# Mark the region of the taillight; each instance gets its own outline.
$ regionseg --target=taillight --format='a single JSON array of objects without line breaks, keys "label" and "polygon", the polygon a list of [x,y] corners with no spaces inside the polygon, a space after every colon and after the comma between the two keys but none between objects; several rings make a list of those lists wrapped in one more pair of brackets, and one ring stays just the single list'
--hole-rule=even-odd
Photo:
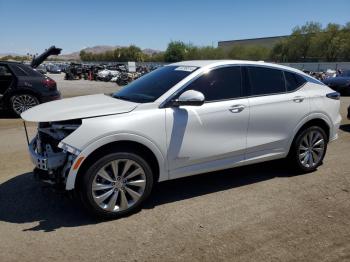
[{"label": "taillight", "polygon": [[340,100],[340,93],[336,92],[334,92],[326,94],[327,97],[331,99],[338,100]]},{"label": "taillight", "polygon": [[45,78],[42,82],[44,86],[48,88],[49,89],[56,89],[57,85],[55,81],[53,79],[49,78]]}]

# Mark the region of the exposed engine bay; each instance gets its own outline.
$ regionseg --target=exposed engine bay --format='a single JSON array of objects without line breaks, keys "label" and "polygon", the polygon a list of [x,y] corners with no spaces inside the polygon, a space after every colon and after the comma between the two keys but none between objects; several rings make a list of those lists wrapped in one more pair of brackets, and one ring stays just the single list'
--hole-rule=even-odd
[{"label": "exposed engine bay", "polygon": [[55,185],[62,186],[66,183],[66,178],[74,160],[79,153],[79,151],[65,144],[61,141],[75,130],[82,124],[81,120],[68,120],[70,121],[50,122],[42,122],[38,124],[38,133],[29,145],[29,149],[32,161],[36,166],[34,171],[34,175],[41,180]]}]

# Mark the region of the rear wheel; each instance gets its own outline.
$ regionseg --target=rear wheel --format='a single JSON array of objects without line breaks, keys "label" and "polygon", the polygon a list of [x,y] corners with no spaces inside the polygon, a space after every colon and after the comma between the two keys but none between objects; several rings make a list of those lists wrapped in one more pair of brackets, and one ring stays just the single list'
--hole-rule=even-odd
[{"label": "rear wheel", "polygon": [[129,214],[139,209],[141,205],[151,192],[153,185],[153,175],[150,167],[146,161],[139,155],[132,153],[112,153],[101,158],[90,167],[84,175],[80,191],[81,198],[87,209],[95,215],[102,218],[115,218]]},{"label": "rear wheel", "polygon": [[19,116],[20,116],[20,114],[29,109],[39,104],[39,100],[33,95],[29,94],[16,94],[18,95],[13,95],[10,99],[10,107],[15,114]]},{"label": "rear wheel", "polygon": [[293,143],[289,156],[290,159],[298,171],[307,172],[311,172],[317,169],[317,167],[321,165],[327,149],[327,145],[328,141],[327,136],[324,130],[317,126],[311,126],[298,133]]}]

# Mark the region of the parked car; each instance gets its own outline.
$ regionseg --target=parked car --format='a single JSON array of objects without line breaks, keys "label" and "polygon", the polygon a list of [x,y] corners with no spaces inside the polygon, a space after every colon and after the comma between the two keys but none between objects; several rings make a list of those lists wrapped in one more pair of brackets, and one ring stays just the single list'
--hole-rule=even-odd
[{"label": "parked car", "polygon": [[61,72],[61,70],[59,66],[55,65],[48,65],[47,68],[47,72],[51,73],[52,74],[60,74]]},{"label": "parked car", "polygon": [[323,83],[324,83],[334,90],[342,94],[343,95],[350,95],[350,70],[345,70],[339,75],[335,77],[331,77],[324,80]]},{"label": "parked car", "polygon": [[0,102],[3,109],[10,110],[17,115],[19,115],[26,110],[41,103],[50,101],[60,99],[61,95],[57,88],[56,82],[50,78],[34,70],[34,69],[27,65],[15,62],[10,62],[0,61]]},{"label": "parked car", "polygon": [[347,115],[347,117],[350,121],[350,105],[349,104]]},{"label": "parked car", "polygon": [[288,158],[292,166],[300,172],[312,172],[321,165],[329,142],[337,138],[337,132],[341,120],[339,94],[317,80],[293,68],[261,62],[235,61],[189,61],[167,65],[147,74],[111,95],[93,95],[66,99],[40,105],[25,112],[21,116],[26,121],[39,122],[37,135],[29,144],[30,155],[36,167],[34,171],[36,176],[68,191],[75,190],[88,210],[101,217],[119,217],[136,211],[150,194],[155,183],[162,181],[281,158]]},{"label": "parked car", "polygon": [[47,70],[45,66],[44,65],[40,65],[36,68],[35,69],[36,71],[42,74],[47,74]]}]

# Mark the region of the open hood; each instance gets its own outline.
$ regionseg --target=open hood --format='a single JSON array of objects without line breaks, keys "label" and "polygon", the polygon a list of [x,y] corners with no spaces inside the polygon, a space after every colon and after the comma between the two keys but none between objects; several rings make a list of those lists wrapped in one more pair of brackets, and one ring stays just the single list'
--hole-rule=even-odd
[{"label": "open hood", "polygon": [[57,48],[54,46],[52,46],[49,48],[44,52],[38,56],[36,58],[34,55],[32,62],[31,61],[31,66],[32,68],[36,68],[37,67],[51,55],[58,55],[60,54],[62,49],[61,48]]},{"label": "open hood", "polygon": [[22,119],[26,121],[37,122],[47,122],[60,121],[93,117],[116,114],[126,113],[135,109],[138,104],[136,103],[120,100],[104,94],[99,94],[97,95],[92,95],[69,98],[41,104],[26,111],[21,114]]}]

